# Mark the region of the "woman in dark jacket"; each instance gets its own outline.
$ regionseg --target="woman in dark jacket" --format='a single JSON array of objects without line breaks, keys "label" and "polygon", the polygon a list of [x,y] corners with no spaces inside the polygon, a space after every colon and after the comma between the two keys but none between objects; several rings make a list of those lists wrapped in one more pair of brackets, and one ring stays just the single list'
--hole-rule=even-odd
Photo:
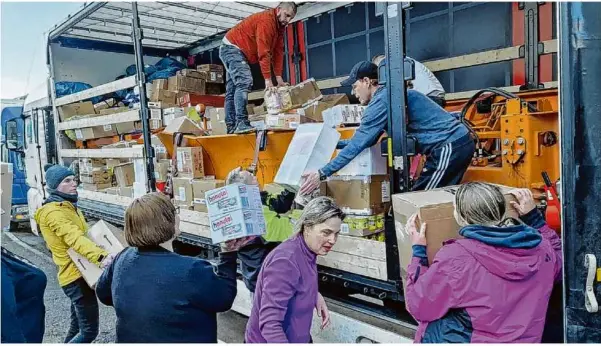
[{"label": "woman in dark jacket", "polygon": [[216,313],[230,310],[237,292],[236,277],[236,251],[247,239],[233,240],[222,245],[219,262],[215,268],[207,261],[197,258],[178,255],[172,252],[172,242],[179,233],[179,220],[178,211],[167,197],[159,193],[151,193],[134,200],[125,213],[125,238],[130,247],[121,252],[100,278],[96,287],[97,296],[103,304],[115,307],[117,318],[116,335],[118,343],[217,343],[217,324]]},{"label": "woman in dark jacket", "polygon": [[521,221],[505,217],[506,207],[505,198],[497,186],[483,183],[468,183],[459,188],[455,197],[455,217],[461,228],[459,234],[465,238],[446,242],[429,266],[426,254],[426,225],[422,224],[418,232],[415,215],[406,224],[413,241],[413,259],[409,266],[406,288],[406,308],[420,324],[414,341],[424,343],[537,343],[541,341],[549,299],[554,283],[561,279],[562,265],[561,241],[557,234],[548,227],[535,205],[531,192],[525,188],[512,191],[518,201],[510,204],[519,212]]}]

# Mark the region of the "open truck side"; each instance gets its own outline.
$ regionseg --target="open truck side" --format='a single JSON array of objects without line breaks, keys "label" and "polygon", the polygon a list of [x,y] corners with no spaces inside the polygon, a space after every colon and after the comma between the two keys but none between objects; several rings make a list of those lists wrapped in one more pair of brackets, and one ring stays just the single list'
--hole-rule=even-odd
[{"label": "open truck side", "polygon": [[[53,129],[47,122],[44,136],[55,137],[57,151],[48,150],[46,161],[67,164],[81,158],[117,158],[143,161],[147,178],[146,191],[154,191],[152,171],[154,149],[150,146],[143,66],[168,55],[183,61],[191,54],[209,55],[210,62],[216,62],[215,52],[223,32],[245,16],[275,4],[228,3],[235,8],[216,7],[210,11],[201,4],[162,4],[162,10],[153,5],[121,3],[91,3],[52,30],[48,42],[50,108],[44,107],[43,120],[51,114]],[[477,135],[487,148],[501,153],[509,130],[512,138],[525,137],[527,145],[498,156],[478,153],[465,179],[481,180],[544,191],[540,169],[547,171],[553,180],[559,179],[559,134],[564,135],[558,114],[557,84],[546,69],[539,76],[539,63],[557,53],[557,38],[529,34],[540,25],[531,14],[539,11],[540,6],[516,5],[525,27],[522,42],[508,47],[475,52],[424,62],[432,71],[441,74],[477,69],[476,74],[484,76],[488,70],[495,71],[495,66],[510,64],[526,71],[524,80],[504,84],[500,91],[516,93],[518,98],[512,101],[499,92],[482,111],[476,102],[460,114],[471,122],[481,124]],[[417,325],[405,310],[399,268],[399,252],[392,220],[388,220],[386,227],[386,242],[380,242],[341,236],[336,251],[319,263],[320,289],[328,299],[333,312],[333,327],[321,333],[314,327],[316,341],[341,342],[410,342]],[[337,51],[337,42],[354,40],[361,35],[352,34],[342,37],[334,37],[341,10],[352,16],[354,6],[365,6],[365,28],[371,28],[371,15],[383,21],[382,30],[375,28],[365,30],[366,41],[376,47],[371,37],[382,32],[384,39],[381,52],[389,56],[384,82],[389,86],[391,132],[386,146],[393,193],[408,191],[410,183],[408,172],[411,148],[404,138],[404,102],[405,88],[403,80],[410,68],[405,64],[407,27],[445,12],[434,5],[430,12],[415,14],[407,24],[403,3],[385,3],[357,5],[350,3],[301,4],[297,21],[288,28],[286,50],[288,77],[294,83],[306,78],[308,71],[318,74],[318,63],[311,56],[330,44],[334,56]],[[190,146],[202,146],[211,158],[211,173],[222,179],[235,166],[247,166],[252,159],[254,136],[186,137]],[[57,111],[61,106],[135,87],[140,90],[141,106],[122,113],[61,122]],[[100,149],[66,139],[65,131],[94,126],[112,125],[141,119],[143,131],[137,138],[143,146],[121,149]],[[210,243],[208,218],[205,213],[181,210],[181,234],[178,244],[179,251],[212,259],[219,250]],[[81,190],[79,207],[89,216],[122,225],[125,208],[131,203],[132,198]],[[263,183],[271,182],[293,133],[268,133],[268,149],[260,154],[259,180]],[[91,89],[58,98],[54,90],[55,82],[80,81],[93,85]],[[447,110],[462,111],[467,99],[475,95],[478,89],[447,93]],[[239,280],[239,293],[233,309],[247,315],[251,312],[248,291]],[[329,16],[332,40],[319,39],[306,25],[323,25]],[[334,78],[317,80],[321,89],[342,92],[339,75]],[[115,81],[124,68],[134,62],[140,73]],[[449,16],[477,6],[447,4]],[[194,21],[184,13],[206,13],[206,21]],[[563,312],[560,296],[551,309]],[[160,134],[168,151],[171,137]],[[353,129],[344,129],[341,134],[347,138],[352,135]],[[38,189],[43,189],[43,177],[40,169]],[[567,333],[568,340],[583,340],[576,335]],[[251,100],[263,97],[259,91],[249,96]],[[229,147],[240,148],[234,153],[225,150]],[[551,340],[558,341],[562,336],[554,335]],[[376,52],[375,48],[368,48],[367,54]],[[520,92],[519,85],[526,85],[527,89]],[[591,251],[599,253],[598,243]],[[564,242],[567,227],[564,217]],[[564,172],[570,168],[562,161]],[[529,127],[520,127],[525,120]],[[524,156],[529,163],[523,164]]]}]

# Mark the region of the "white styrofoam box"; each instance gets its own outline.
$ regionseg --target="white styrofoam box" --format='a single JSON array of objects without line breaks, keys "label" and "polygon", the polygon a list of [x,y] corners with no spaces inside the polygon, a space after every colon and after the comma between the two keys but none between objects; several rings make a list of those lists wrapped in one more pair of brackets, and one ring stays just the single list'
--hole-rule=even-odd
[{"label": "white styrofoam box", "polygon": [[168,113],[170,114],[163,113],[163,126],[167,126],[175,119],[181,117],[185,116],[184,115],[182,112],[182,114],[176,113]]},{"label": "white styrofoam box", "polygon": [[216,216],[209,216],[211,232],[211,238],[214,245],[226,241],[247,236],[258,236],[264,234],[266,231],[266,226],[264,217],[262,211],[256,210],[237,209],[237,210],[224,214]]},{"label": "white styrofoam box", "polygon": [[364,150],[347,165],[337,172],[336,175],[345,176],[382,175],[387,174],[387,158],[381,155],[380,143]]},{"label": "white styrofoam box", "polygon": [[327,109],[322,112],[322,116],[325,124],[331,127],[336,127],[344,123],[345,113],[347,109],[346,105],[338,105],[331,108]]},{"label": "white styrofoam box", "polygon": [[132,159],[132,160],[134,167],[135,179],[134,179],[136,182],[145,183],[147,180],[145,159],[141,158],[137,158],[139,159]]},{"label": "white styrofoam box", "polygon": [[279,184],[295,186],[300,186],[302,174],[309,171],[316,171],[326,165],[331,159],[340,137],[340,133],[334,129],[322,123],[308,123],[306,124],[301,124],[297,129],[280,166],[274,181]]},{"label": "white styrofoam box", "polygon": [[164,115],[169,114],[178,114],[183,115],[185,114],[184,109],[185,108],[179,107],[170,107],[172,108],[167,108],[163,110],[163,113]]},{"label": "white styrofoam box", "polygon": [[238,209],[251,210],[262,210],[262,204],[260,194],[259,187],[255,185],[236,184],[232,184],[220,188],[211,190],[205,193],[205,197],[209,216],[216,216],[228,213]]},{"label": "white styrofoam box", "polygon": [[133,185],[133,198],[137,198],[147,194],[147,189],[146,182],[134,182]]}]

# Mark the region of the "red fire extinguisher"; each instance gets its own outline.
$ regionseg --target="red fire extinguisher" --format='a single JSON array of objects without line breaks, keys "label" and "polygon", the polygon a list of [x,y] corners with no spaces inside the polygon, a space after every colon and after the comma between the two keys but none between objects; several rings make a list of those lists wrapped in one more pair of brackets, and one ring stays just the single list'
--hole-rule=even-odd
[{"label": "red fire extinguisher", "polygon": [[561,230],[561,206],[556,187],[556,183],[552,182],[548,176],[547,172],[542,172],[542,176],[545,183],[545,193],[547,197],[547,206],[545,214],[545,218],[547,223],[550,227],[558,232],[562,231]]}]

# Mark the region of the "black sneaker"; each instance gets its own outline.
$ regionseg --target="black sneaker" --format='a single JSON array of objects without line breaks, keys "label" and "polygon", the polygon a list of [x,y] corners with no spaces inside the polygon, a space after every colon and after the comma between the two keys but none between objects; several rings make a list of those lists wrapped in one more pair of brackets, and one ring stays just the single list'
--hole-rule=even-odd
[{"label": "black sneaker", "polygon": [[235,134],[243,134],[250,133],[256,131],[256,129],[250,125],[251,124],[247,121],[243,121],[238,123],[235,130],[234,131]]},{"label": "black sneaker", "polygon": [[226,124],[226,133],[229,134],[233,134],[235,130],[236,127],[235,124]]}]

